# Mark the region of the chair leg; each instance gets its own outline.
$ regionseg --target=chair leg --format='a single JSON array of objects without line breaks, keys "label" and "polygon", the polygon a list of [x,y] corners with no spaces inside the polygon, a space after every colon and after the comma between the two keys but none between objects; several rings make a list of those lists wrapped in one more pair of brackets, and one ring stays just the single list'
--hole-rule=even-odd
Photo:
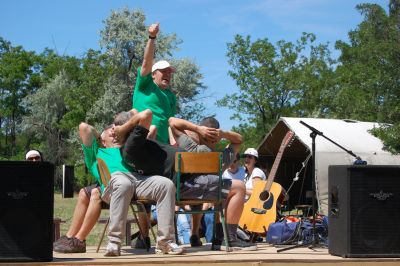
[{"label": "chair leg", "polygon": [[220,205],[219,208],[218,212],[220,213],[220,217],[223,230],[224,235],[224,239],[226,247],[226,252],[232,251],[230,249],[230,248],[228,240],[228,236],[226,224],[224,215],[224,211],[222,205]]},{"label": "chair leg", "polygon": [[[146,242],[145,239],[144,235],[144,230],[141,226],[139,221],[137,213],[141,212],[138,209],[137,212],[134,208],[134,205],[137,205],[138,207],[138,203],[134,203],[130,205],[132,210],[133,214],[134,217],[137,222],[137,224],[139,231],[141,237],[145,246],[147,251],[149,251],[149,247],[148,247]],[[145,214],[147,218],[147,214],[145,212]]]},{"label": "chair leg", "polygon": [[109,217],[105,225],[102,233],[101,238],[98,244],[96,251],[96,253],[98,253],[101,245],[104,238],[105,232],[108,226],[110,220]]},{"label": "chair leg", "polygon": [[147,215],[145,207],[143,203],[141,202],[139,202],[137,203],[138,207],[142,210],[140,211],[146,214],[145,218],[146,217],[147,222],[149,226],[150,231],[153,237],[154,242],[157,242],[157,238],[152,225],[150,220],[148,216]]}]

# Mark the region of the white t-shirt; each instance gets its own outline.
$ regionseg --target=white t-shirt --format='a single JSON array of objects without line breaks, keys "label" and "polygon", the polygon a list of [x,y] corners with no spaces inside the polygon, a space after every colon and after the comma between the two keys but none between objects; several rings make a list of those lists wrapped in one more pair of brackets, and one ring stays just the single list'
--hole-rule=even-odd
[{"label": "white t-shirt", "polygon": [[262,179],[262,180],[266,180],[266,176],[264,172],[259,168],[255,167],[257,168],[254,168],[250,176],[250,177],[245,176],[247,180],[245,186],[246,186],[246,190],[251,189],[253,189],[253,179],[254,177],[258,177]]},{"label": "white t-shirt", "polygon": [[246,174],[245,172],[245,168],[243,167],[238,167],[238,169],[236,173],[234,173],[230,172],[227,168],[224,172],[222,176],[225,179],[234,179],[243,181]]}]

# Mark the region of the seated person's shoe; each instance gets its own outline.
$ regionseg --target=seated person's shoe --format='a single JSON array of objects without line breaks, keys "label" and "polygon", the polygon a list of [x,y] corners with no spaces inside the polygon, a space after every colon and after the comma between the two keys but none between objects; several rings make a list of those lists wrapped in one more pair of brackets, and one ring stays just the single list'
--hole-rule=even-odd
[{"label": "seated person's shoe", "polygon": [[168,241],[163,240],[165,241],[158,241],[155,250],[155,252],[161,254],[168,254],[175,255],[182,254],[184,253],[184,249],[175,243],[171,240],[166,240]]},{"label": "seated person's shoe", "polygon": [[65,235],[61,236],[60,238],[53,242],[53,250],[56,246],[61,245],[65,245],[67,242],[68,244],[68,242],[70,238],[69,238]]},{"label": "seated person's shoe", "polygon": [[58,244],[53,247],[53,249],[55,252],[64,253],[85,253],[86,251],[86,245],[85,241],[82,241],[74,237],[70,238],[67,238],[62,241],[59,241]]},{"label": "seated person's shoe", "polygon": [[191,247],[198,247],[202,246],[202,242],[201,241],[197,235],[193,235],[191,236],[190,237],[190,241]]},{"label": "seated person's shoe", "polygon": [[146,249],[151,247],[150,238],[151,237],[146,236],[143,242],[143,239],[139,236],[136,241],[131,243],[131,247],[137,249]]},{"label": "seated person's shoe", "polygon": [[228,241],[229,247],[226,246],[225,241],[222,242],[221,246],[221,250],[236,251],[242,250],[247,251],[253,251],[257,250],[257,246],[255,243],[249,242],[244,241],[238,238],[232,241]]},{"label": "seated person's shoe", "polygon": [[110,241],[107,245],[106,250],[106,254],[105,252],[104,256],[112,257],[110,256],[120,256],[120,246],[121,244],[117,242],[112,242]]}]

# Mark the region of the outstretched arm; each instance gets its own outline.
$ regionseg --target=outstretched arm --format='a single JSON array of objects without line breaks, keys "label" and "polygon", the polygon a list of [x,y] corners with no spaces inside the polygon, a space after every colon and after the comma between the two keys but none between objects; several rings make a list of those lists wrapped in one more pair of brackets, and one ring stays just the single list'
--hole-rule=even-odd
[{"label": "outstretched arm", "polygon": [[140,74],[142,77],[148,75],[151,71],[153,63],[154,58],[155,46],[155,38],[156,38],[159,31],[159,23],[155,23],[150,26],[148,31],[149,33],[149,38],[146,45],[144,53],[144,57],[143,59],[142,66]]},{"label": "outstretched arm", "polygon": [[[132,131],[135,126],[139,125],[147,129],[149,129],[151,124],[152,118],[152,113],[150,109],[147,109],[143,111],[135,114],[130,118],[127,122],[120,126],[114,126],[114,130],[116,137],[121,144],[124,143],[127,137],[129,132]],[[134,111],[130,111],[132,112],[134,113]]]}]

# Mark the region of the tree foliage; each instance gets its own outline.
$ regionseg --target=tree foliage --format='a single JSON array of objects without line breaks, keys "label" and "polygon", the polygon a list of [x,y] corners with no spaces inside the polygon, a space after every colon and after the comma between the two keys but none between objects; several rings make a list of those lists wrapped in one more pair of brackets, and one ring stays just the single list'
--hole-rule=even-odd
[{"label": "tree foliage", "polygon": [[328,102],[329,91],[333,72],[332,67],[333,62],[330,58],[330,54],[327,45],[314,45],[315,35],[303,33],[302,37],[295,43],[279,40],[275,46],[266,39],[261,39],[251,42],[250,36],[243,37],[239,35],[235,36],[234,42],[228,44],[228,61],[232,68],[229,74],[236,82],[240,92],[227,95],[216,103],[221,106],[225,106],[236,111],[233,117],[243,122],[238,129],[245,137],[246,145],[251,146],[258,144],[275,123],[279,117],[296,115],[311,116],[324,116],[326,111],[324,103]]}]

